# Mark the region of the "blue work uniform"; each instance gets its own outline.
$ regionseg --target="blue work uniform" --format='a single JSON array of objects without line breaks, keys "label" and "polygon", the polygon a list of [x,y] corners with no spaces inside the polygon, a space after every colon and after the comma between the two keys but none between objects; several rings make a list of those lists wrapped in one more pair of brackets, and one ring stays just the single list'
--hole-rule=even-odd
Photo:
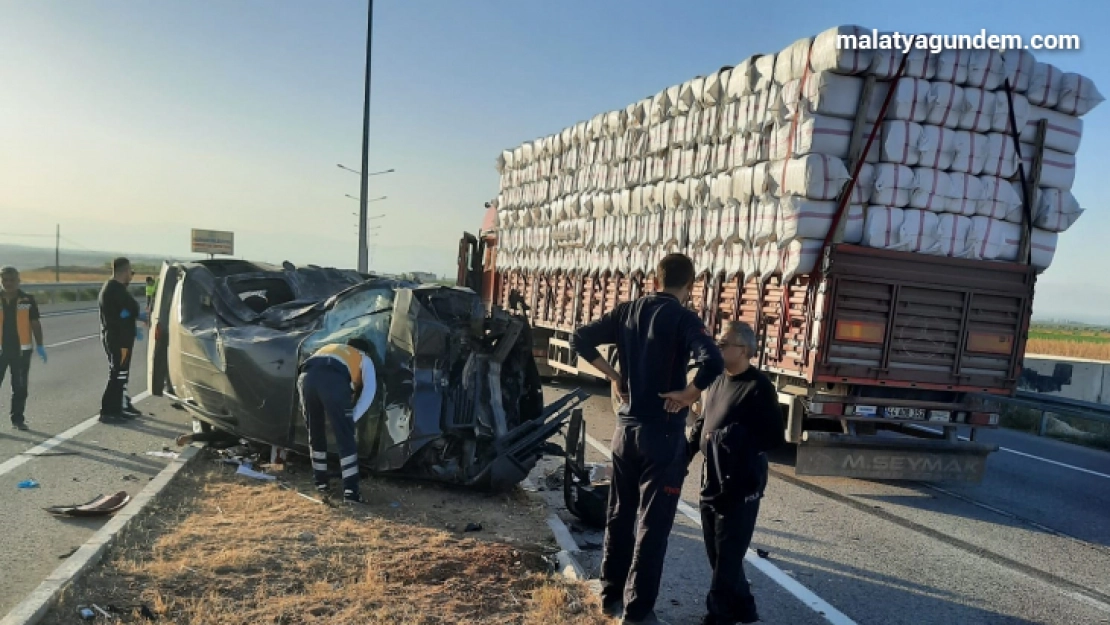
[{"label": "blue work uniform", "polygon": [[358,420],[366,413],[376,393],[376,372],[371,359],[358,349],[345,345],[326,345],[307,359],[298,378],[298,391],[308,434],[314,478],[318,490],[325,491],[328,487],[326,422],[330,422],[340,454],[340,466],[345,499],[360,500],[358,453],[355,428]]},{"label": "blue work uniform", "polygon": [[[688,464],[685,428],[687,410],[668,414],[661,393],[683,390],[687,385],[687,366],[691,358],[700,366],[693,384],[704,391],[724,369],[722,355],[701,320],[669,293],[657,293],[621,304],[598,320],[577,330],[570,342],[578,356],[592,362],[600,356],[598,345],[616,344],[623,388],[630,399],[619,411],[612,446],[613,473],[608,508],[601,577],[603,603],[608,604],[623,601],[625,618],[636,621],[647,617],[653,610],[658,594],[664,559]],[[637,532],[637,514],[641,518]]]}]

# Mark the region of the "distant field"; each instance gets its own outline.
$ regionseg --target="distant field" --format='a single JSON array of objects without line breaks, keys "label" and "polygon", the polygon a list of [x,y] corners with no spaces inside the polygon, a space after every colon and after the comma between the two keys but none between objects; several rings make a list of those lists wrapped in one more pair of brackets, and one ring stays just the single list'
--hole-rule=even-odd
[{"label": "distant field", "polygon": [[1099,329],[1057,327],[1052,326],[1032,326],[1025,352],[1066,357],[1102,360],[1110,360],[1110,331]]},{"label": "distant field", "polygon": [[[81,268],[77,270],[60,271],[60,282],[100,282],[105,281],[112,275],[106,270],[101,271],[94,268]],[[21,282],[25,285],[32,285],[38,283],[52,283],[56,282],[54,269],[35,269],[21,272]],[[135,281],[145,281],[147,275],[136,272]]]}]

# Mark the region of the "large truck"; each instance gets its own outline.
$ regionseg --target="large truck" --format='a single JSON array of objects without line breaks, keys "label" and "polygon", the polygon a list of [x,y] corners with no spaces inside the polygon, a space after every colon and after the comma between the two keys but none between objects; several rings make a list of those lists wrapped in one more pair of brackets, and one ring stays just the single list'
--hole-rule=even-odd
[{"label": "large truck", "polygon": [[[998,446],[975,440],[978,429],[998,427],[999,407],[989,396],[1015,393],[1031,311],[1035,273],[1029,265],[947,258],[837,244],[829,246],[819,275],[798,276],[784,284],[773,277],[765,283],[703,271],[696,279],[690,305],[715,334],[726,320],[744,320],[761,336],[757,366],[771,377],[778,388],[788,442],[798,444],[796,474],[933,481],[981,481],[987,455]],[[487,305],[525,312],[534,328],[534,352],[543,374],[604,377],[570,349],[569,338],[576,328],[599,318],[620,303],[654,291],[654,274],[571,271],[500,271],[497,266],[497,233],[490,213],[478,235],[465,234],[460,244],[459,284],[480,292]],[[617,365],[615,345],[601,350],[610,363]],[[971,428],[967,438],[959,435],[962,428]]]},{"label": "large truck", "polygon": [[[1020,234],[1011,235],[1015,248],[1012,260],[925,254],[846,242],[845,223],[854,190],[907,62],[904,57],[882,101],[875,125],[866,124],[875,77],[868,77],[859,96],[846,161],[850,175],[836,196],[836,211],[827,233],[817,243],[812,269],[794,274],[750,275],[720,262],[707,262],[707,250],[693,245],[681,250],[694,257],[698,271],[689,305],[715,335],[729,319],[749,322],[760,338],[757,366],[772,378],[778,390],[788,442],[797,445],[796,474],[870,479],[980,482],[988,457],[998,446],[978,439],[978,431],[999,427],[1000,396],[1013,396],[1020,376],[1038,271],[1047,263],[1033,260],[1038,250],[1033,197],[1041,182],[1049,121],[1029,120],[1029,136],[1019,140],[1010,83],[1004,84],[1011,112],[1003,139],[1018,153],[1021,203]],[[565,260],[553,264],[509,262],[498,265],[499,249],[503,247],[497,201],[492,201],[477,234],[465,233],[460,243],[457,284],[479,292],[487,305],[525,313],[534,329],[534,352],[543,374],[604,377],[572,351],[569,339],[575,329],[656,288],[651,263]],[[612,365],[618,363],[615,345],[601,351]]]}]

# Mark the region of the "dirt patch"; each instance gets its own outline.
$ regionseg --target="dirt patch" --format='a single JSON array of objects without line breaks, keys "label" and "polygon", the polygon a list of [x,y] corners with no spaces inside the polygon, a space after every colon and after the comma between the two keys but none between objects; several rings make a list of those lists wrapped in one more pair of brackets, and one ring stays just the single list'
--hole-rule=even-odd
[{"label": "dirt patch", "polygon": [[[607,623],[594,596],[583,586],[550,574],[549,555],[556,550],[545,523],[545,508],[522,492],[486,496],[437,486],[371,478],[363,482],[369,505],[334,507],[310,500],[311,482],[306,469],[289,466],[281,475],[288,485],[254,481],[234,474],[234,467],[219,464],[207,453],[177,477],[151,514],[144,514],[91,574],[68,591],[43,624],[74,623],[79,605],[120,606],[126,614],[119,622],[208,624],[309,623],[423,624],[454,623],[568,623],[587,625]],[[146,606],[158,617],[154,622],[132,614],[129,606]],[[481,531],[464,531],[469,524],[481,525]]]}]

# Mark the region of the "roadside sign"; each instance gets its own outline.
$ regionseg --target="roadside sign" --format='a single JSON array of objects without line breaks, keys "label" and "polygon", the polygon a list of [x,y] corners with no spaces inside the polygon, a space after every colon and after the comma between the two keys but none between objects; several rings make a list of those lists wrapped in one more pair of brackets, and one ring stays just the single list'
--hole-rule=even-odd
[{"label": "roadside sign", "polygon": [[234,255],[234,232],[192,229],[192,252],[197,253],[230,255]]}]

